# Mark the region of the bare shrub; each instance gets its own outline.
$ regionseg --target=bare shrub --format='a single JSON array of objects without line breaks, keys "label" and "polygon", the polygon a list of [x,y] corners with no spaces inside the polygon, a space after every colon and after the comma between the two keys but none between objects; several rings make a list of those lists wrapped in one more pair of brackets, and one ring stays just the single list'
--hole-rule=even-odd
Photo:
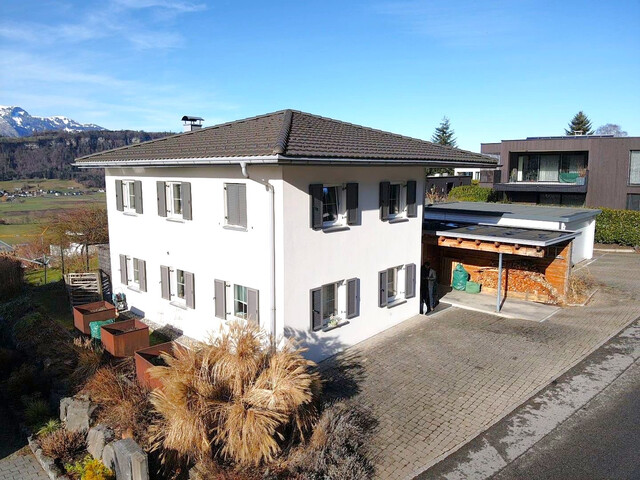
[{"label": "bare shrub", "polygon": [[142,386],[136,381],[132,360],[127,360],[116,366],[105,366],[98,369],[85,384],[82,392],[89,395],[92,401],[98,405],[97,413],[98,421],[110,425],[119,435],[131,436],[144,446],[148,446],[148,428],[150,421],[151,407],[149,403],[148,390]]},{"label": "bare shrub", "polygon": [[225,333],[208,344],[190,349],[176,349],[172,355],[162,354],[167,366],[155,366],[150,371],[151,375],[161,380],[163,388],[152,391],[151,401],[159,415],[153,429],[156,449],[175,452],[185,460],[226,459],[242,465],[255,465],[273,460],[287,443],[305,437],[316,417],[315,401],[320,391],[320,377],[310,369],[315,365],[302,357],[302,350],[287,342],[279,351],[270,347],[265,333],[255,325],[232,322]]},{"label": "bare shrub", "polygon": [[75,350],[77,354],[77,363],[72,375],[72,380],[75,385],[81,385],[89,378],[104,364],[105,358],[103,346],[90,338],[76,337],[73,342]]},{"label": "bare shrub", "polygon": [[358,480],[371,478],[374,472],[374,468],[365,447],[376,422],[369,410],[356,404],[336,403],[325,409],[320,418],[309,441],[291,452],[287,468],[300,479],[319,480]]},{"label": "bare shrub", "polygon": [[40,444],[44,454],[47,456],[65,463],[70,462],[85,449],[85,435],[81,432],[74,432],[64,429],[58,429],[40,439]]},{"label": "bare shrub", "polygon": [[567,303],[574,304],[580,304],[584,303],[596,288],[598,284],[591,274],[587,270],[578,274],[572,274],[569,279],[569,284],[566,297]]}]

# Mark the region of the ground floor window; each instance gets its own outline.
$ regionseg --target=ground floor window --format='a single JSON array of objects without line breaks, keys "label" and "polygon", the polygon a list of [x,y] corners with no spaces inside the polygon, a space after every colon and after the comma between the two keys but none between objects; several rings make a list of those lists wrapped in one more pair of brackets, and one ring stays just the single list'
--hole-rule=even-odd
[{"label": "ground floor window", "polygon": [[397,289],[397,285],[398,267],[387,269],[387,298],[388,302],[392,302],[396,297],[398,293]]},{"label": "ground floor window", "polygon": [[234,315],[239,318],[246,319],[248,314],[248,306],[247,291],[247,287],[242,286],[238,285],[234,285]]},{"label": "ground floor window", "polygon": [[640,211],[640,194],[631,194],[627,195],[627,209],[630,210]]},{"label": "ground floor window", "polygon": [[347,280],[342,280],[324,285],[311,290],[311,326],[314,331],[346,324],[345,320],[359,316],[360,308],[360,301],[359,278],[352,278]]}]

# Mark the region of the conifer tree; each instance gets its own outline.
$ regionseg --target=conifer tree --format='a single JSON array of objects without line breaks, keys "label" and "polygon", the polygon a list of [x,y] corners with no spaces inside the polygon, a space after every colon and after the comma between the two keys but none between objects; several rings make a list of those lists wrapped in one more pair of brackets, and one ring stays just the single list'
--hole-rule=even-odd
[{"label": "conifer tree", "polygon": [[572,119],[569,125],[569,129],[565,129],[565,135],[592,135],[593,133],[591,122],[587,116],[585,115],[583,111],[579,111]]},{"label": "conifer tree", "polygon": [[457,144],[456,139],[454,136],[454,131],[451,127],[449,119],[445,116],[442,120],[440,124],[436,129],[432,137],[432,142],[437,144],[450,146],[455,147]]}]

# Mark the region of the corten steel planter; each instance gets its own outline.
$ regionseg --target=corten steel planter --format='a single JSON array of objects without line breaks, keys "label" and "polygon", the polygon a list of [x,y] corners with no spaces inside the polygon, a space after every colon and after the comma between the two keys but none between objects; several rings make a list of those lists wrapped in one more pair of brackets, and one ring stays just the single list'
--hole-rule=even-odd
[{"label": "corten steel planter", "polygon": [[135,357],[136,373],[139,383],[153,390],[154,389],[162,387],[162,383],[159,379],[153,378],[149,375],[148,369],[155,366],[164,364],[163,363],[160,358],[160,353],[164,352],[172,354],[174,349],[185,348],[174,342],[166,342],[142,349],[135,352]]},{"label": "corten steel planter", "polygon": [[101,326],[101,340],[104,347],[109,353],[115,357],[122,357],[133,356],[135,351],[145,348],[149,346],[149,327],[138,319],[131,319],[122,321],[107,325]]},{"label": "corten steel planter", "polygon": [[116,310],[115,306],[108,302],[104,301],[99,301],[73,307],[74,325],[78,330],[85,334],[90,335],[90,322],[107,320],[116,318]]}]

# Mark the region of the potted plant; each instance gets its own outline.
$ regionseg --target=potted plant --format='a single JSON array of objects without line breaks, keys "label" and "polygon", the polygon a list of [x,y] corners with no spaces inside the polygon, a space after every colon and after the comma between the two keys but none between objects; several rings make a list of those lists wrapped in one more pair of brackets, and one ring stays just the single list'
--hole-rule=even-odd
[{"label": "potted plant", "polygon": [[88,335],[91,333],[90,326],[90,322],[103,321],[116,318],[116,307],[107,301],[99,301],[73,307],[74,326],[83,333]]},{"label": "potted plant", "polygon": [[162,384],[160,380],[151,377],[148,372],[148,369],[154,366],[166,366],[166,364],[161,356],[161,353],[171,353],[177,348],[185,348],[174,342],[166,342],[145,348],[136,351],[134,357],[135,357],[136,375],[139,383],[151,389],[161,388]]},{"label": "potted plant", "polygon": [[586,168],[582,167],[578,169],[578,176],[576,179],[576,184],[579,185],[585,185],[586,181],[586,176],[587,172]]},{"label": "potted plant", "polygon": [[332,314],[329,319],[326,325],[323,329],[324,332],[329,331],[340,327],[349,323],[348,321],[344,320],[339,316],[334,314]]},{"label": "potted plant", "polygon": [[138,319],[132,319],[101,326],[101,340],[106,350],[115,357],[122,357],[133,356],[136,350],[140,350],[149,346],[149,330],[148,326]]}]

